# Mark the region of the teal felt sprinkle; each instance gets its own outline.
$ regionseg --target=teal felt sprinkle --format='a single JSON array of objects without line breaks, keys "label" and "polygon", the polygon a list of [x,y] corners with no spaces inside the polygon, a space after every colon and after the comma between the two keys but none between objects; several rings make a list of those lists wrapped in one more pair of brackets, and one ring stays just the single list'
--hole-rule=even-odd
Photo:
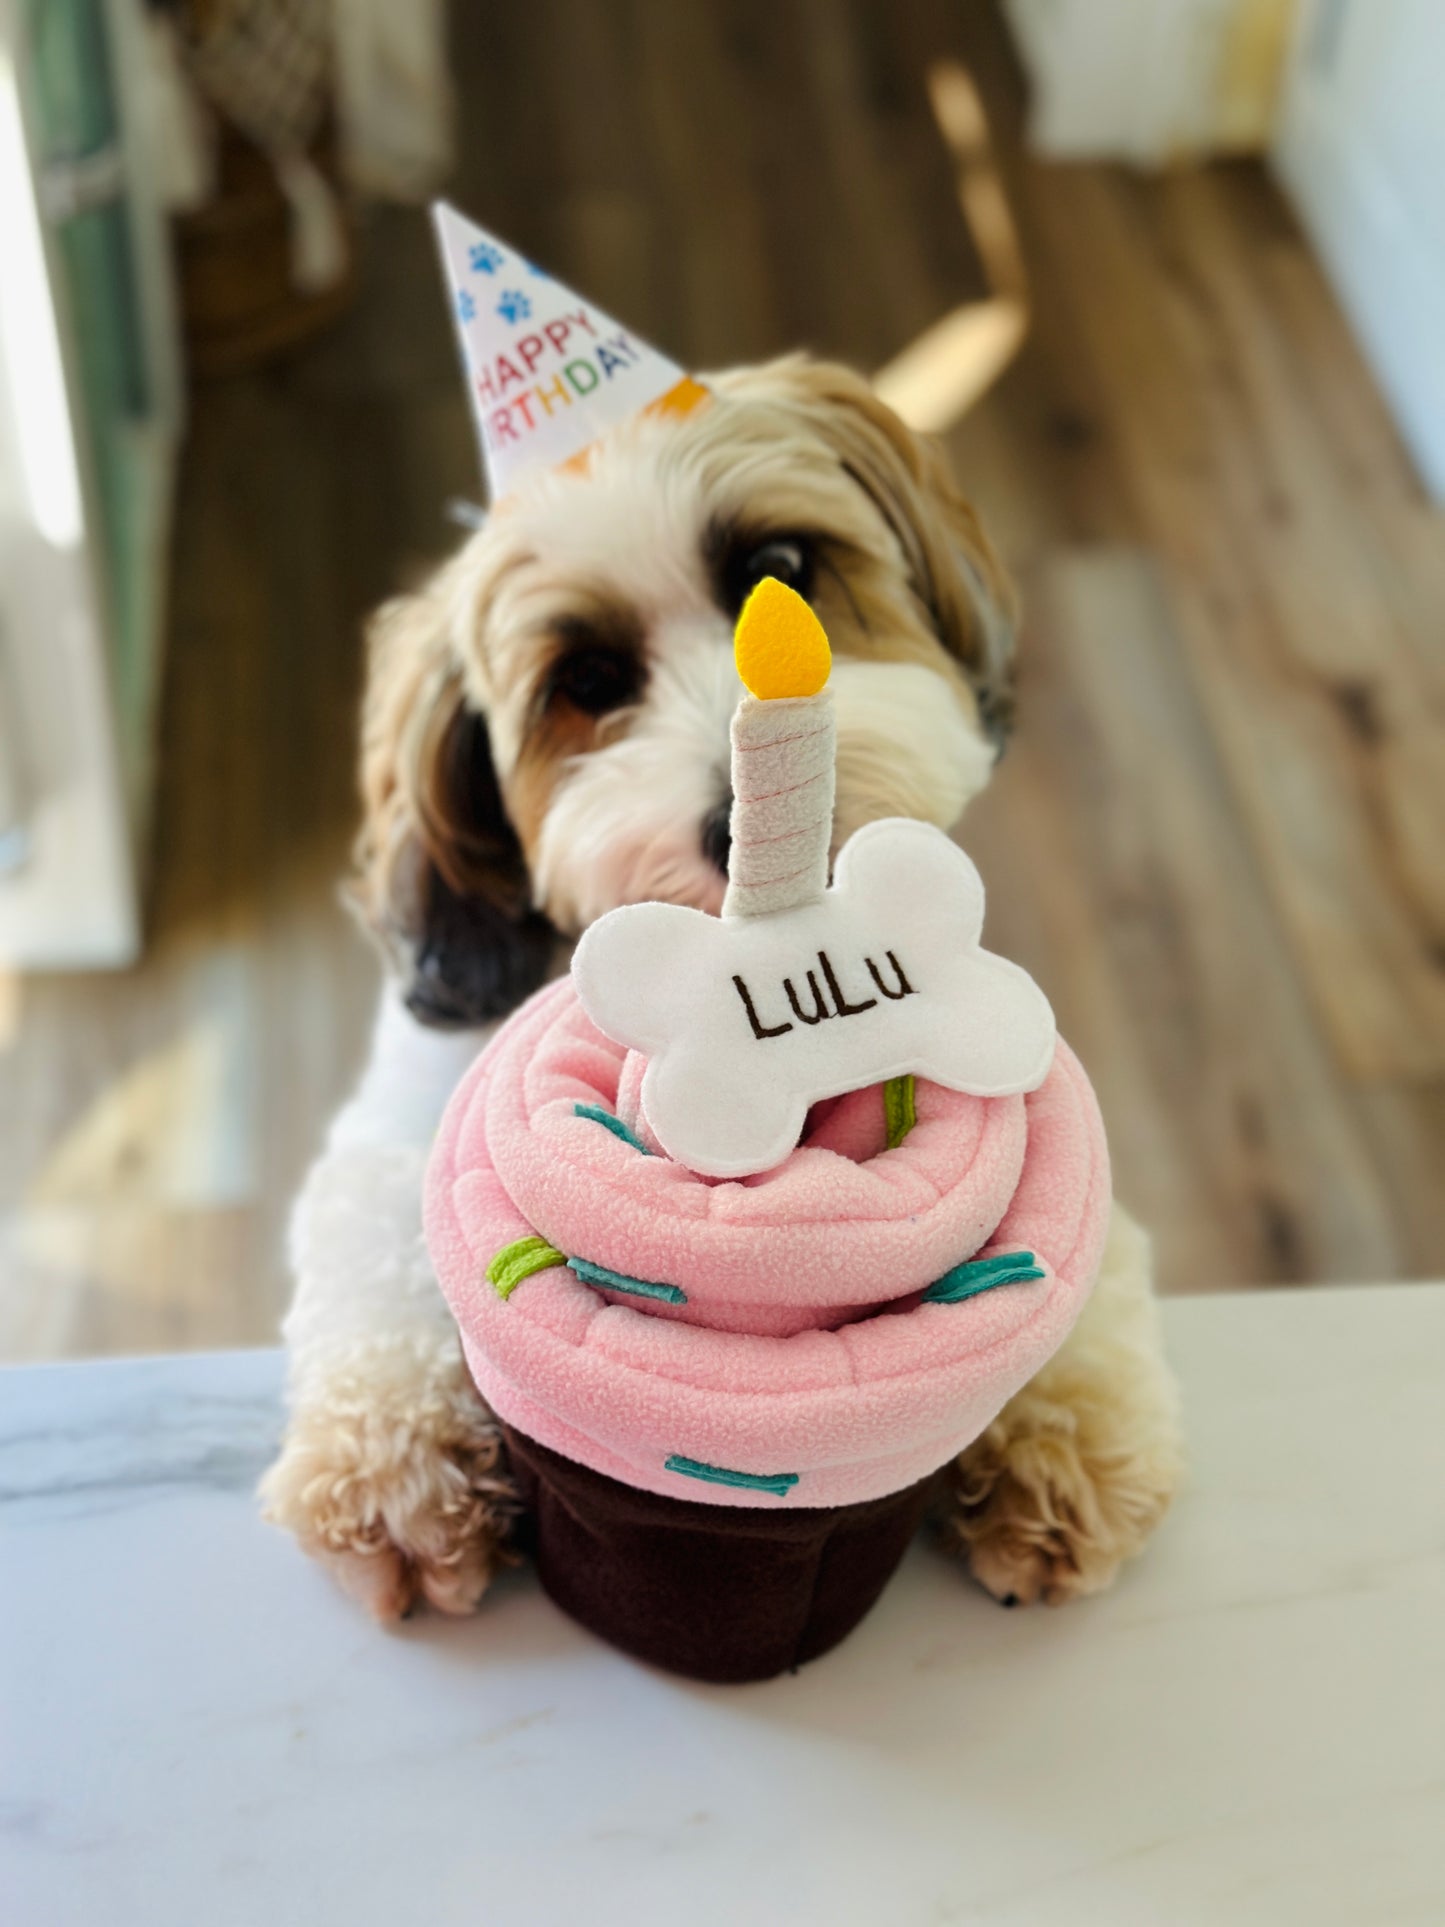
[{"label": "teal felt sprinkle", "polygon": [[797,1473],[782,1473],[767,1475],[748,1473],[715,1466],[673,1453],[665,1460],[665,1469],[706,1482],[720,1485],[765,1491],[775,1496],[783,1496],[800,1481]]},{"label": "teal felt sprinkle", "polygon": [[924,1302],[954,1304],[985,1291],[1010,1283],[1040,1280],[1046,1275],[1032,1252],[1020,1251],[967,1261],[954,1268],[927,1288],[922,1296]]},{"label": "teal felt sprinkle", "polygon": [[574,1105],[574,1115],[600,1124],[618,1138],[644,1155],[651,1155],[649,1148],[617,1117],[596,1106],[579,1102]]},{"label": "teal felt sprinkle", "polygon": [[576,1257],[566,1260],[569,1266],[577,1276],[587,1282],[607,1289],[675,1304],[687,1303],[685,1292],[672,1285],[652,1283],[614,1272],[604,1267]]}]

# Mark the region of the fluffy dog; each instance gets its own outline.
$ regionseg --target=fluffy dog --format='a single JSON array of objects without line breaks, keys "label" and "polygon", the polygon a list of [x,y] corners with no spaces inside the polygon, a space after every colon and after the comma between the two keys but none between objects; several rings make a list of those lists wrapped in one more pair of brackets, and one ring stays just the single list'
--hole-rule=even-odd
[{"label": "fluffy dog", "polygon": [[[839,742],[834,847],[871,819],[905,814],[951,828],[988,777],[1011,716],[1012,600],[999,564],[941,460],[845,368],[795,359],[711,378],[712,401],[685,418],[635,418],[594,446],[585,462],[524,484],[420,592],[379,612],[365,713],[357,900],[392,966],[369,1066],[299,1199],[292,1233],[298,1291],[289,1317],[291,1419],[283,1448],[263,1487],[267,1508],[383,1620],[424,1598],[447,1612],[472,1610],[507,1550],[515,1503],[493,1419],[473,1389],[421,1240],[421,1176],[440,1109],[495,1022],[559,966],[565,940],[613,905],[659,897],[716,911],[726,884],[733,623],[750,588],[775,575],[813,602],[831,639]],[[1146,1239],[1117,1206],[1101,1278],[1068,1343],[951,1470],[942,1525],[985,1587],[1005,1604],[1057,1601],[1104,1587],[1164,1512],[1180,1471],[1177,1398],[1162,1352]]]}]

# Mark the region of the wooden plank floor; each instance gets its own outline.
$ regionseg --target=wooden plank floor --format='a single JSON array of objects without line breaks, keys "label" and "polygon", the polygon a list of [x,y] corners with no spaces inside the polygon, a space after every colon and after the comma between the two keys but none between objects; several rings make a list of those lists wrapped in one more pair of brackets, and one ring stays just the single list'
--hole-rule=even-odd
[{"label": "wooden plank floor", "polygon": [[[982,85],[1027,260],[1035,316],[1018,363],[949,438],[957,466],[1023,583],[1027,602],[1021,735],[964,831],[991,884],[990,936],[1043,980],[1105,1100],[1120,1192],[1154,1227],[1167,1288],[1445,1273],[1445,521],[1425,504],[1368,376],[1292,219],[1260,168],[1240,164],[1141,178],[1110,167],[1040,165],[1022,151],[1020,82],[993,14],[959,0],[730,0],[710,6],[541,0],[527,9],[455,9],[462,149],[452,196],[689,364],[703,368],[805,344],[877,367],[976,288],[978,273],[923,85],[931,61],[961,58]],[[476,487],[470,433],[423,215],[384,209],[370,217],[361,303],[335,335],[283,368],[209,387],[197,395],[181,493],[150,952],[135,972],[0,985],[0,1357],[269,1341],[286,1298],[282,1233],[290,1195],[363,1051],[376,968],[335,900],[352,818],[352,758],[362,612],[452,541],[443,505]]]}]

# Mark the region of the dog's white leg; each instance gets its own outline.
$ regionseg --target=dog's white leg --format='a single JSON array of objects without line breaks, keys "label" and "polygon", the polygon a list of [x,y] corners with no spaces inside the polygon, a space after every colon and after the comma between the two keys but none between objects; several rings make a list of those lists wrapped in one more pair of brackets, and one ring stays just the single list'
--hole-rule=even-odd
[{"label": "dog's white leg", "polygon": [[328,1143],[298,1199],[291,1230],[296,1289],[287,1321],[290,1417],[281,1453],[261,1484],[267,1517],[290,1529],[379,1620],[399,1618],[420,1595],[447,1612],[471,1611],[505,1554],[514,1501],[495,1421],[472,1387],[451,1315],[436,1285],[421,1230],[422,1180],[430,1142],[447,1099],[488,1033],[430,1033],[414,1022],[388,986],[362,1086],[333,1123]]},{"label": "dog's white leg", "polygon": [[1109,1586],[1121,1562],[1137,1553],[1166,1509],[1183,1472],[1178,1388],[1164,1355],[1158,1305],[1153,1293],[1149,1240],[1137,1224],[1116,1203],[1099,1278],[1092,1297],[1065,1345],[952,1467],[944,1531],[965,1552],[973,1572],[989,1592],[1006,1604],[1059,1603]]}]

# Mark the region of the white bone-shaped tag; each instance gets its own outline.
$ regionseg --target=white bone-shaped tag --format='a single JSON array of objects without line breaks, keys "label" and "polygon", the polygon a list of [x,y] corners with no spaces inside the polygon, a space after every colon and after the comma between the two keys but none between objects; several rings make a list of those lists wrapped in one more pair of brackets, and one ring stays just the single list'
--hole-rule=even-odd
[{"label": "white bone-shaped tag", "polygon": [[648,903],[614,909],[586,931],[573,957],[573,978],[584,1009],[605,1035],[648,1056],[640,1097],[647,1122],[670,1157],[701,1174],[728,1179],[772,1169],[796,1146],[812,1103],[911,1072],[974,1096],[999,1096],[1038,1088],[1052,1064],[1056,1030],[1049,1002],[1023,969],[980,948],[985,893],[973,861],[940,830],[910,819],[886,819],[858,830],[837,857],[834,883],[817,902],[772,916],[716,918],[683,906]]}]

